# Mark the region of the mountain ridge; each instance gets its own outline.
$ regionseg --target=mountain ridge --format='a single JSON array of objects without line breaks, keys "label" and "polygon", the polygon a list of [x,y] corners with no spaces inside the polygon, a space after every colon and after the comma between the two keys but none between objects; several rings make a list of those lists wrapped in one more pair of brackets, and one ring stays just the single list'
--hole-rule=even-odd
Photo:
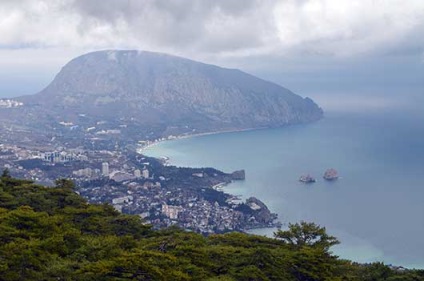
[{"label": "mountain ridge", "polygon": [[281,86],[236,69],[230,69],[166,54],[132,50],[106,50],[88,53],[75,58],[62,67],[51,83],[43,90],[33,95],[20,97],[15,99],[24,103],[27,123],[48,123],[71,122],[77,125],[83,115],[87,117],[83,126],[92,126],[97,122],[107,121],[113,123],[120,120],[134,124],[135,127],[154,128],[162,131],[157,135],[182,134],[283,126],[288,125],[315,121],[323,117],[323,111],[310,98],[303,98]]}]

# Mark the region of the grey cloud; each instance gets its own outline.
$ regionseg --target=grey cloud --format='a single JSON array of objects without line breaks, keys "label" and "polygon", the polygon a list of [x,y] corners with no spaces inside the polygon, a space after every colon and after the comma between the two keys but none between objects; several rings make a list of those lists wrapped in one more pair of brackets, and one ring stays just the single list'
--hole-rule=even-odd
[{"label": "grey cloud", "polygon": [[40,0],[1,0],[0,5],[0,46],[15,46],[58,47],[65,46],[89,48],[136,48],[163,51],[200,58],[215,54],[226,56],[277,55],[294,55],[301,56],[305,54],[346,56],[371,53],[410,51],[424,46],[424,41],[421,35],[424,31],[424,2],[420,0],[410,0],[399,6],[400,0],[351,1],[347,0],[271,0],[267,1],[255,0],[214,0],[61,0],[56,1]]},{"label": "grey cloud", "polygon": [[[74,0],[73,5],[74,10],[79,14],[83,15],[81,25],[86,27],[88,33],[94,21],[110,27],[121,21],[127,26],[129,35],[142,44],[148,44],[159,48],[161,45],[208,51],[236,50],[245,46],[250,47],[259,45],[262,39],[258,34],[264,27],[263,22],[267,22],[266,17],[253,21],[252,16],[257,10],[260,1],[253,0],[243,1],[242,6],[239,1],[230,0],[224,1],[189,1],[175,0],[167,1],[163,0],[155,1],[124,1],[112,0],[108,1],[108,5],[104,5],[104,1],[95,1]],[[214,30],[209,27],[215,24],[219,30]]]},{"label": "grey cloud", "polygon": [[132,21],[142,12],[147,11],[152,11],[161,12],[163,16],[174,18],[177,21],[183,21],[194,16],[196,18],[203,17],[217,9],[221,10],[225,14],[234,16],[241,15],[246,11],[254,8],[258,5],[261,5],[261,1],[253,0],[245,0],[241,2],[238,0],[227,0],[207,1],[193,0],[189,1],[185,0],[158,0],[154,1],[144,0],[108,0],[107,2],[100,0],[74,0],[73,3],[74,8],[83,14],[108,20],[112,20],[123,15]]}]

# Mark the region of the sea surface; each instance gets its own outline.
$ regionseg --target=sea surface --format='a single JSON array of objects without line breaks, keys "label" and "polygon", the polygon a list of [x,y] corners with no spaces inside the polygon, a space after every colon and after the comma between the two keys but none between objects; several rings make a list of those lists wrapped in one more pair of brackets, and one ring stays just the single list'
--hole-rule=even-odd
[{"label": "sea surface", "polygon": [[[388,264],[400,265],[412,268],[424,268],[424,119],[421,113],[380,111],[372,113],[326,113],[325,118],[315,123],[281,128],[217,134],[162,142],[142,152],[151,156],[168,156],[173,165],[196,167],[213,167],[229,172],[239,169],[246,169],[246,181],[232,183],[225,188],[226,192],[247,197],[254,196],[265,202],[272,211],[278,213],[280,221],[285,224],[302,220],[315,222],[326,227],[329,233],[339,238],[341,244],[333,248],[334,254],[360,262],[382,261]],[[326,168],[336,168],[342,178],[334,182],[326,182],[321,178]],[[316,176],[317,182],[313,184],[303,184],[297,180],[304,172]],[[274,229],[258,229],[255,234],[272,235]]]}]

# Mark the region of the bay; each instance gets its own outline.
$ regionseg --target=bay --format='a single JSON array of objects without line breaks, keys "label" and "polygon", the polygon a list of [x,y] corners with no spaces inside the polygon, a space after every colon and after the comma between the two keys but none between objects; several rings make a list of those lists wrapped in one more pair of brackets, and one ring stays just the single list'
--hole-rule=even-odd
[{"label": "bay", "polygon": [[[424,268],[424,172],[424,123],[421,115],[382,111],[371,113],[326,113],[326,117],[316,123],[280,128],[217,134],[162,142],[142,152],[150,156],[168,156],[173,165],[196,167],[213,167],[229,172],[239,169],[246,169],[246,181],[232,183],[226,187],[226,192],[247,197],[254,196],[265,202],[272,211],[278,213],[280,221],[285,224],[302,220],[315,222],[326,227],[329,233],[339,238],[341,244],[333,248],[334,254],[360,262],[378,261],[413,268]],[[322,179],[322,175],[327,168],[336,168],[342,178],[334,182],[328,182]],[[318,179],[315,184],[304,184],[298,181],[299,176],[308,172]],[[274,229],[259,229],[253,233],[272,236]]]}]

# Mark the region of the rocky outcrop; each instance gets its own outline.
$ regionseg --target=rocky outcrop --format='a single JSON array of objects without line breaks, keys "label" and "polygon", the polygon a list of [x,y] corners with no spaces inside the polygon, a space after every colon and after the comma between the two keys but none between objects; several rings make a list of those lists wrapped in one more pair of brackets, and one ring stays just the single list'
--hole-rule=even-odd
[{"label": "rocky outcrop", "polygon": [[324,179],[330,181],[337,180],[339,176],[338,177],[338,173],[337,170],[336,170],[332,168],[326,170],[323,176]]},{"label": "rocky outcrop", "polygon": [[236,170],[238,171],[234,171],[231,175],[232,180],[245,180],[245,170]]},{"label": "rocky outcrop", "polygon": [[276,220],[277,216],[276,214],[270,212],[268,208],[263,202],[258,199],[254,197],[251,197],[246,200],[246,205],[250,207],[254,214],[254,216],[256,220],[261,226],[265,226],[271,224]]},{"label": "rocky outcrop", "polygon": [[299,177],[299,179],[300,182],[308,183],[312,183],[316,182],[316,179],[312,176],[310,174],[306,174]]}]

